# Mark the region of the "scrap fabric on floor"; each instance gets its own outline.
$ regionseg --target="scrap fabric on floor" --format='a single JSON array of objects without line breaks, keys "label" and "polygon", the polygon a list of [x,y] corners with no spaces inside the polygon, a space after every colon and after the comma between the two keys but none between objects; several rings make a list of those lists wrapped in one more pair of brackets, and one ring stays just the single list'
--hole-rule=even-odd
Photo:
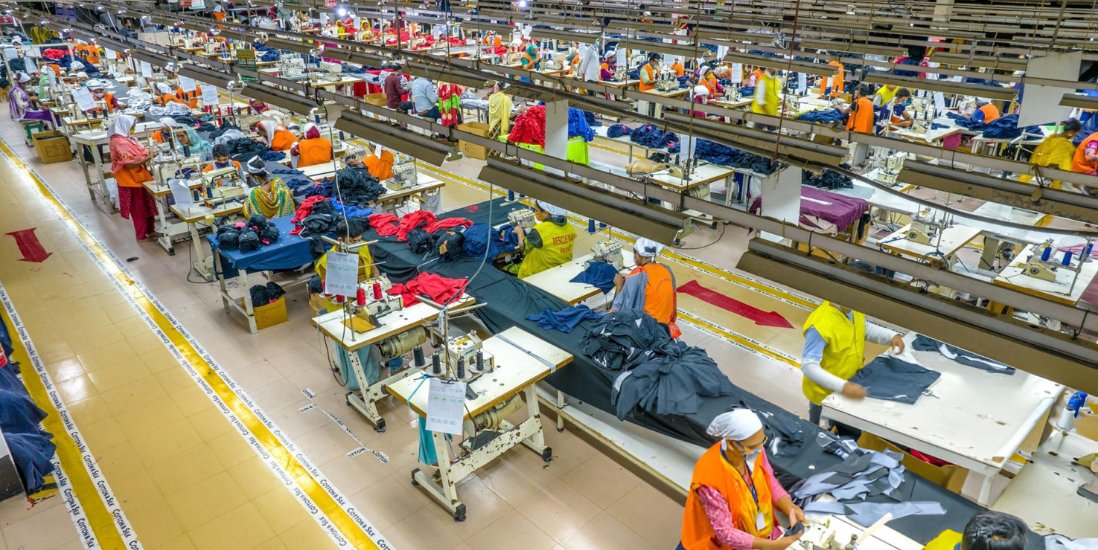
[{"label": "scrap fabric on floor", "polygon": [[916,336],[911,346],[917,351],[936,351],[960,364],[989,372],[1009,375],[1013,375],[1016,369],[956,347],[938,341],[934,339],[920,334]]},{"label": "scrap fabric on floor", "polygon": [[881,355],[857,372],[849,381],[865,387],[868,397],[907,404],[914,404],[926,389],[930,387],[942,374],[890,355]]},{"label": "scrap fabric on floor", "polygon": [[557,330],[561,332],[568,333],[572,332],[581,321],[588,320],[598,320],[602,315],[593,311],[588,307],[584,305],[578,305],[555,311],[549,309],[545,309],[540,313],[526,317],[526,320],[537,322],[540,327],[547,330]]}]

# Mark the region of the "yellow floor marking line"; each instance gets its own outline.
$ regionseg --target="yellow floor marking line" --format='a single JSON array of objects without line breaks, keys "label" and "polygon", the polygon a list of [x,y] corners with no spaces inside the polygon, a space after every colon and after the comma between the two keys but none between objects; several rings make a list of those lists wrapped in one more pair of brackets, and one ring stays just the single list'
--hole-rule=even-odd
[{"label": "yellow floor marking line", "polygon": [[154,331],[180,364],[261,458],[340,548],[392,550],[391,546],[369,522],[353,508],[338,490],[250,399],[231,378],[141,282],[136,280],[119,259],[74,218],[59,195],[12,151],[5,140],[0,139],[0,149],[11,163],[35,184],[41,196],[54,210],[55,214],[80,240],[84,248]]},{"label": "yellow floor marking line", "polygon": [[87,550],[106,548],[112,549],[121,548],[138,549],[142,548],[118,504],[93,455],[85,443],[34,345],[5,288],[0,283],[0,300],[3,304],[0,314],[12,332],[13,361],[20,362],[22,369],[21,376],[30,396],[48,415],[41,423],[44,429],[52,434],[57,451],[52,460],[59,491],[80,538],[82,546]]}]

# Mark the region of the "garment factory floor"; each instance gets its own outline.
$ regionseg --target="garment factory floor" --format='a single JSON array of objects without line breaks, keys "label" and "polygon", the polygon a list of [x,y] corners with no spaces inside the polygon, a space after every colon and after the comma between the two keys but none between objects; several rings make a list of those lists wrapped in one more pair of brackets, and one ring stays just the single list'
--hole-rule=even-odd
[{"label": "garment factory floor", "polygon": [[[334,548],[328,535],[292,495],[296,487],[307,486],[308,473],[283,484],[142,318],[144,312],[173,332],[129,277],[142,283],[294,444],[364,518],[398,549],[668,549],[677,545],[682,507],[569,432],[545,431],[556,457],[548,467],[525,449],[513,450],[463,483],[459,490],[469,509],[467,522],[458,523],[409,481],[419,443],[407,407],[381,404],[390,429],[379,435],[343,400],[344,391],[333,378],[301,288],[291,291],[288,323],[250,335],[241,317],[223,310],[214,284],[188,283],[189,260],[184,243],[173,258],[152,242],[135,242],[130,221],[101,213],[90,201],[76,163],[41,164],[23,142],[20,127],[4,119],[0,133],[7,146],[0,149],[0,234],[32,228],[51,256],[42,263],[22,262],[15,240],[4,235],[0,279],[62,399],[140,543],[148,549],[231,548]],[[687,295],[679,295],[686,342],[704,347],[733,382],[798,414],[807,414],[796,365],[802,344],[799,328],[814,304],[810,299],[760,282],[732,269],[747,242],[742,230],[730,227],[718,242],[719,231],[701,229],[665,256],[681,285],[691,280],[757,308],[780,313],[794,328],[765,327]],[[55,497],[32,506],[16,498],[0,504],[0,549],[81,548],[77,530],[61,498]],[[122,548],[122,537],[75,453],[61,453],[62,464],[103,547]],[[488,199],[486,187],[469,179],[479,171],[479,161],[463,160],[443,165],[445,210]],[[391,462],[383,465],[369,455],[345,456],[358,445],[320,410],[299,411],[312,402],[342,421],[365,446],[387,453]],[[41,381],[30,380],[33,395],[55,420],[57,409],[45,401]],[[217,374],[195,356],[191,362],[202,379],[217,381]],[[580,230],[575,254],[585,254],[595,238]],[[591,157],[622,163],[618,153],[597,146]],[[17,351],[25,379],[38,378],[25,353]],[[36,178],[51,186],[68,210],[47,199]],[[56,426],[58,448],[73,448],[73,442]],[[115,264],[105,253],[134,261]]]}]

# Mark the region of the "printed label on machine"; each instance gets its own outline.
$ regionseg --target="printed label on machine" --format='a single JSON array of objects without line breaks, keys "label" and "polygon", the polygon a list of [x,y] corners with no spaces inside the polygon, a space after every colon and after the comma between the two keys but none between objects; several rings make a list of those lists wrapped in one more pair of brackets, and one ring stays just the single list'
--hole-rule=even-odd
[{"label": "printed label on machine", "polygon": [[448,382],[435,378],[430,378],[426,424],[426,429],[430,431],[461,435],[464,412],[464,402],[466,391],[466,384],[462,382]]},{"label": "printed label on machine", "polygon": [[349,297],[355,297],[358,281],[358,267],[359,255],[332,251],[328,253],[328,266],[325,279],[325,286],[327,294]]}]

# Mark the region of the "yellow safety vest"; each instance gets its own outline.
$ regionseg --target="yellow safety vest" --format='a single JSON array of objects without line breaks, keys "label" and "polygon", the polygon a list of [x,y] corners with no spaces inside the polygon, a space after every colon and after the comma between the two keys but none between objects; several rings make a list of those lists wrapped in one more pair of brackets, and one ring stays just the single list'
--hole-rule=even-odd
[{"label": "yellow safety vest", "polygon": [[[808,329],[814,327],[824,340],[826,344],[820,364],[824,370],[844,380],[849,380],[864,365],[865,319],[863,313],[853,312],[853,322],[838,308],[825,301],[810,315],[803,326],[802,333],[806,333]],[[818,405],[832,392],[812,381],[807,377],[802,378],[802,391],[811,402]]]},{"label": "yellow safety vest", "polygon": [[563,225],[558,225],[549,220],[537,224],[533,229],[537,231],[542,241],[542,246],[537,248],[527,244],[525,248],[525,255],[518,272],[518,277],[522,279],[548,269],[573,260],[573,246],[576,235],[575,229],[567,222]]},{"label": "yellow safety vest", "polygon": [[750,110],[754,113],[764,114],[777,117],[781,101],[778,88],[778,79],[764,72],[758,77],[756,84],[757,89],[759,82],[765,82],[764,95],[765,106],[759,103],[757,94]]},{"label": "yellow safety vest", "polygon": [[876,95],[881,97],[880,105],[885,105],[895,97],[899,90],[898,86],[890,89],[883,86],[878,90]]},{"label": "yellow safety vest", "polygon": [[952,530],[947,529],[941,533],[931,541],[927,543],[923,550],[955,550],[960,544],[963,538],[962,534]]}]

